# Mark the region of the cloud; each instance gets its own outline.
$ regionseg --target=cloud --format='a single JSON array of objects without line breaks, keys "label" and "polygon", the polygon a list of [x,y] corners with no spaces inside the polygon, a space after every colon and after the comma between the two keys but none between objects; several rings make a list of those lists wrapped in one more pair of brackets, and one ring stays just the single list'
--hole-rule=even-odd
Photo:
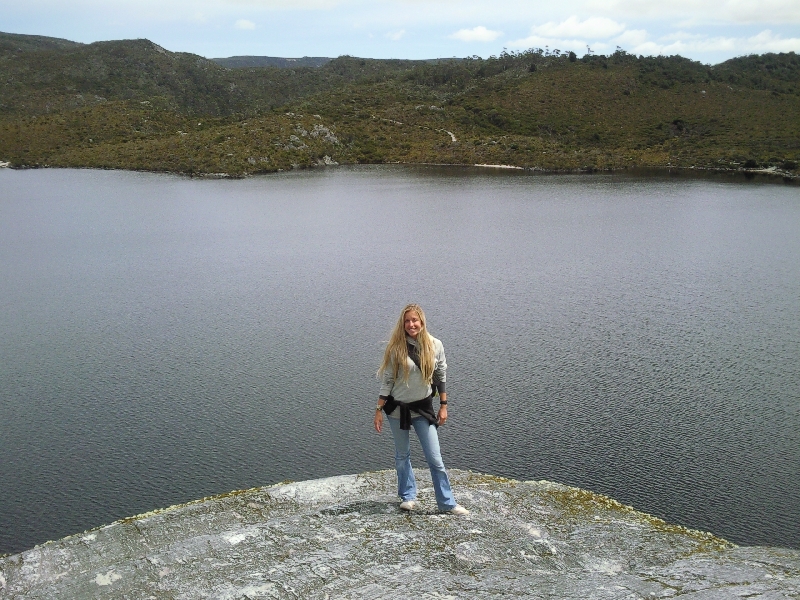
[{"label": "cloud", "polygon": [[631,29],[623,32],[618,36],[612,40],[611,40],[614,44],[623,48],[630,48],[638,46],[645,43],[647,41],[648,35],[646,30],[637,30]]},{"label": "cloud", "polygon": [[717,36],[690,40],[676,40],[666,43],[662,41],[648,41],[629,49],[630,53],[648,56],[670,56],[674,55],[689,56],[698,52],[711,53],[724,52],[728,54],[736,53],[737,39]]},{"label": "cloud", "polygon": [[247,6],[260,9],[273,10],[329,10],[348,3],[341,0],[225,0],[218,4],[227,5]]},{"label": "cloud", "polygon": [[[664,55],[699,56],[724,55],[731,56],[755,53],[800,51],[800,37],[783,37],[767,28],[755,35],[736,37],[728,35],[714,35],[703,32],[689,32],[682,30],[667,32],[654,36],[644,29],[627,29],[624,23],[601,17],[591,17],[581,20],[574,16],[560,22],[551,22],[531,27],[531,35],[525,38],[508,42],[510,48],[544,48],[580,51],[590,46],[595,53],[609,54],[619,47],[633,54],[651,56]],[[686,0],[675,0],[682,3]]]},{"label": "cloud", "polygon": [[634,30],[626,31],[625,24],[603,17],[590,17],[582,21],[578,17],[573,15],[560,22],[550,22],[540,25],[531,27],[531,35],[525,38],[511,41],[508,45],[515,48],[542,48],[546,47],[570,50],[584,49],[588,46],[594,47],[594,52],[605,52],[614,47],[611,39],[615,36],[619,39],[641,43],[645,41],[647,33],[642,30]]},{"label": "cloud", "polygon": [[559,49],[563,51],[573,50],[577,52],[585,49],[587,45],[591,45],[596,53],[600,51],[606,46],[598,48],[595,43],[589,43],[585,40],[575,40],[548,38],[537,36],[530,36],[520,40],[515,40],[508,43],[508,47],[521,49],[538,48],[542,48]]},{"label": "cloud", "polygon": [[478,26],[471,29],[462,29],[448,36],[449,38],[467,42],[488,42],[493,41],[502,35],[501,31],[490,30],[483,26]]},{"label": "cloud", "polygon": [[730,21],[743,24],[764,23],[786,24],[791,23],[800,24],[800,4],[795,0],[726,0],[725,5],[725,13],[729,15]]},{"label": "cloud", "polygon": [[755,35],[748,37],[711,36],[680,31],[668,33],[655,40],[648,40],[646,32],[631,30],[623,33],[612,41],[633,54],[654,56],[659,55],[667,56],[672,55],[690,56],[720,54],[730,56],[771,52],[800,52],[800,37],[785,38],[766,29]]},{"label": "cloud", "polygon": [[610,15],[619,19],[645,19],[655,21],[663,19],[678,19],[683,27],[690,23],[694,25],[712,23],[743,24],[772,23],[784,25],[790,23],[800,23],[800,3],[795,0],[719,0],[713,3],[706,0],[672,0],[665,2],[658,0],[584,0],[583,9],[592,13]]},{"label": "cloud", "polygon": [[256,25],[254,22],[244,19],[240,19],[236,21],[235,26],[236,28],[244,30],[252,30],[256,29]]},{"label": "cloud", "polygon": [[384,36],[393,41],[398,41],[402,39],[406,32],[405,29],[401,29],[401,30],[393,32],[389,32],[385,34],[386,35]]},{"label": "cloud", "polygon": [[749,52],[761,53],[762,52],[800,52],[800,38],[792,38],[786,39],[778,35],[773,34],[771,30],[764,30],[758,34],[747,39],[746,44]]},{"label": "cloud", "polygon": [[591,17],[583,21],[580,20],[574,15],[559,23],[549,22],[540,26],[531,27],[532,34],[546,38],[578,38],[590,40],[606,39],[619,34],[625,30],[625,25],[604,17]]}]

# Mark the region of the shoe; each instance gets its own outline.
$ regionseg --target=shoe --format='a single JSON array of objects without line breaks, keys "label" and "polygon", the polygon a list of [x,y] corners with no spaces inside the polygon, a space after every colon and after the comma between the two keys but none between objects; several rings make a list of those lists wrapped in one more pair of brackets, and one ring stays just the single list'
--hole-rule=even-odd
[{"label": "shoe", "polygon": [[408,501],[403,501],[399,506],[401,510],[407,511],[411,511],[415,509],[417,503],[413,500],[406,500]]},{"label": "shoe", "polygon": [[468,510],[462,506],[457,504],[456,506],[448,511],[447,512],[453,515],[458,516],[464,516],[469,514]]}]

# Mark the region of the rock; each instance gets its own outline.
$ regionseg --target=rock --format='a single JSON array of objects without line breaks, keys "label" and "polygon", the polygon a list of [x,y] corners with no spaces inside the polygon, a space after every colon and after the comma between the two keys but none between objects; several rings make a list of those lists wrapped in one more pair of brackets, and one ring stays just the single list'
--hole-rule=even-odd
[{"label": "rock", "polygon": [[462,518],[437,513],[429,477],[419,469],[420,509],[409,514],[399,511],[394,472],[366,473],[239,491],[125,519],[99,529],[51,542],[0,560],[0,597],[7,598],[425,598],[481,598],[506,597],[591,599],[677,597],[694,600],[726,598],[793,598],[800,594],[800,550],[737,547],[713,535],[665,523],[604,496],[549,482],[522,482],[463,471],[450,471],[457,500],[471,510],[470,515]]}]

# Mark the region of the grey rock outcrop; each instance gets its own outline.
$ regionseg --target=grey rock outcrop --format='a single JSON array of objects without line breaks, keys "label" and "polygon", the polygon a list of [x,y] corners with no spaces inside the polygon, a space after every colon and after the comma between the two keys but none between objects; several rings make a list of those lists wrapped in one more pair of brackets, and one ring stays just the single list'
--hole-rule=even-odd
[{"label": "grey rock outcrop", "polygon": [[0,598],[253,598],[484,598],[507,597],[596,599],[671,598],[706,600],[729,598],[800,598],[800,552],[786,549],[737,547],[711,534],[671,525],[598,494],[549,482],[523,482],[455,470],[450,473],[460,502],[471,509],[470,516],[458,518],[436,512],[430,480],[419,474],[421,510],[406,515],[398,510],[394,472],[380,472],[285,484],[232,493],[125,519],[113,524],[0,559]]}]

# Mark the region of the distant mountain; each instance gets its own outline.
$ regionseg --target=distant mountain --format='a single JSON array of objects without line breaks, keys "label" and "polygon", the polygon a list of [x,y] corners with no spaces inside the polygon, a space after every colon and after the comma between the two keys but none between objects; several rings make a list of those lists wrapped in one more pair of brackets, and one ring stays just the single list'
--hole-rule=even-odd
[{"label": "distant mountain", "polygon": [[227,68],[273,67],[280,68],[313,67],[321,67],[334,59],[326,57],[309,57],[305,56],[301,58],[288,58],[261,56],[234,56],[226,58],[216,58],[210,59]]},{"label": "distant mountain", "polygon": [[146,39],[83,43],[38,36],[0,34],[0,161],[16,166],[92,166],[238,175],[335,162],[418,162],[468,164],[503,164],[545,170],[619,168],[633,166],[697,166],[728,169],[773,169],[796,176],[800,151],[800,56],[791,52],[740,57],[712,66],[680,57],[637,57],[620,50],[608,56],[553,53],[535,49],[482,58],[415,60],[400,59],[235,57],[211,60],[189,53],[171,52]]},{"label": "distant mountain", "polygon": [[238,104],[236,94],[230,94],[230,82],[225,69],[213,62],[195,55],[169,52],[148,40],[126,40],[77,44],[53,43],[46,38],[42,40],[28,40],[27,51],[14,50],[7,43],[0,48],[0,80],[6,83],[0,102],[0,113],[36,114],[81,107],[113,99],[146,100],[156,97],[165,98],[169,103],[206,113],[223,113],[235,110]]},{"label": "distant mountain", "polygon": [[16,34],[0,32],[0,52],[26,52],[42,50],[57,50],[82,46],[83,44],[64,39],[33,35]]},{"label": "distant mountain", "polygon": [[[288,58],[261,56],[235,56],[226,58],[216,58],[210,59],[227,68],[253,68],[266,67],[287,68],[310,67],[316,68],[321,67],[335,59],[327,57],[316,57]],[[434,63],[459,61],[464,59],[454,57],[452,58],[443,58],[425,59],[403,62],[419,64],[428,63]]]},{"label": "distant mountain", "polygon": [[5,82],[0,95],[0,114],[39,114],[78,108],[112,100],[152,100],[157,98],[179,112],[214,115],[249,114],[270,109],[296,99],[353,81],[388,74],[411,66],[414,61],[380,61],[345,57],[328,61],[321,67],[302,66],[291,69],[267,66],[256,69],[229,69],[212,60],[194,54],[171,52],[146,39],[110,41],[81,44],[49,38],[3,34],[0,40],[0,81]]}]

